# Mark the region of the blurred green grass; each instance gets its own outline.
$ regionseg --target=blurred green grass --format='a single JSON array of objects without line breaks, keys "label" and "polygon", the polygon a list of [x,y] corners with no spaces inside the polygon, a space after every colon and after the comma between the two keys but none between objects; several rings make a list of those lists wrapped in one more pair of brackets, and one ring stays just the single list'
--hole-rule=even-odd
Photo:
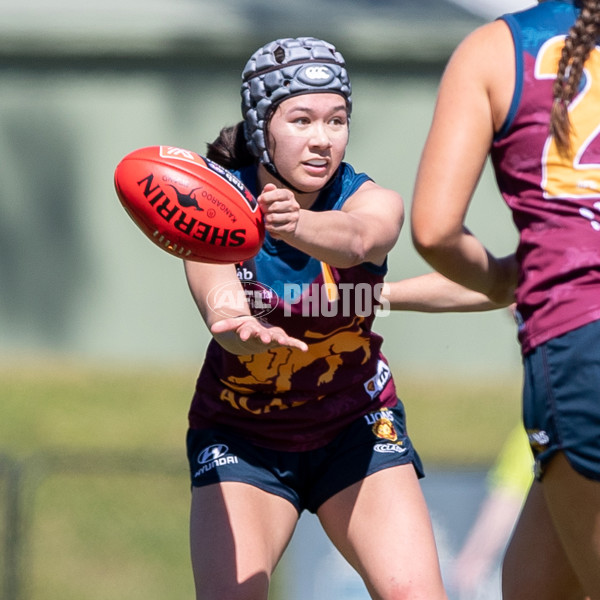
[{"label": "blurred green grass", "polygon": [[[116,451],[150,449],[156,452],[182,452],[187,424],[187,413],[197,373],[197,367],[126,367],[111,365],[102,366],[48,360],[35,363],[6,365],[0,368],[0,401],[2,408],[0,423],[0,450],[14,456],[24,456],[37,450],[55,448],[70,451],[98,449]],[[493,460],[505,436],[520,416],[521,373],[517,372],[514,377],[473,375],[453,377],[447,374],[405,372],[393,366],[398,392],[406,407],[409,431],[424,459],[435,464],[462,465],[487,465]]]},{"label": "blurred green grass", "polygon": [[[184,443],[188,408],[196,376],[197,367],[127,367],[80,364],[74,361],[44,360],[22,364],[9,362],[0,368],[0,453],[17,460],[24,472],[25,530],[28,542],[23,557],[23,584],[27,600],[130,600],[187,599],[194,596],[188,553],[187,529],[189,490]],[[394,370],[400,395],[405,404],[410,434],[427,467],[487,468],[520,415],[520,373],[513,378],[456,377],[403,373],[401,368]]]},{"label": "blurred green grass", "polygon": [[404,402],[407,414],[407,424],[410,436],[426,464],[451,468],[487,468],[493,463],[508,433],[521,420],[521,374],[492,376],[476,375],[472,377],[428,374],[412,374],[407,377],[401,377],[399,368],[396,372],[396,379],[399,395]]}]

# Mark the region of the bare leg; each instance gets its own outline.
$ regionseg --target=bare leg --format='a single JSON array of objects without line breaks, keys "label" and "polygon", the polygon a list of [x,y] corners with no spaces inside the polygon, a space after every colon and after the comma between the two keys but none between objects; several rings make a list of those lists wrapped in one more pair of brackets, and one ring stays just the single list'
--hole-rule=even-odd
[{"label": "bare leg", "polygon": [[562,453],[552,459],[544,476],[542,485],[547,506],[555,527],[566,553],[586,592],[592,600],[600,600],[600,482],[588,479],[573,470]]},{"label": "bare leg", "polygon": [[584,594],[556,533],[544,496],[543,485],[536,481],[532,485],[521,514],[506,552],[503,564],[502,583],[504,600],[531,600],[535,598],[547,600],[583,600]]},{"label": "bare leg", "polygon": [[289,542],[298,519],[298,512],[287,500],[246,484],[234,482],[225,483],[193,489],[190,525],[190,544],[197,600],[267,600],[269,583],[274,569]]},{"label": "bare leg", "polygon": [[430,518],[418,479],[411,464],[382,470],[333,496],[319,508],[318,515],[325,530],[337,548],[362,577],[373,599],[380,600],[446,600]]}]

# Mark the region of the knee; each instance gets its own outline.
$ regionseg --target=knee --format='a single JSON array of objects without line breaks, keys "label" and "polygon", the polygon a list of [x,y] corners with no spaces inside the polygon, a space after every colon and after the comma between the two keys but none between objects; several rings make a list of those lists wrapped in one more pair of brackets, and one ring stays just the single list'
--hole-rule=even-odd
[{"label": "knee", "polygon": [[432,585],[431,582],[405,582],[401,584],[397,583],[393,583],[385,589],[376,591],[370,590],[371,596],[380,600],[412,600],[416,598],[425,598],[428,600],[448,600],[442,584],[436,585]]}]

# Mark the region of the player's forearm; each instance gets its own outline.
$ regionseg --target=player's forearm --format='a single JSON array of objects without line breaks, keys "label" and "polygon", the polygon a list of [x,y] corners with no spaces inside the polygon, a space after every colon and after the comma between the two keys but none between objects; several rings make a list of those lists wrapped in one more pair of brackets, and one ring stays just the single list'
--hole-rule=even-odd
[{"label": "player's forearm", "polygon": [[286,239],[289,244],[317,259],[338,268],[347,268],[367,262],[381,263],[396,241],[399,231],[387,224],[384,228],[374,219],[365,218],[340,211],[330,211],[317,213],[303,209],[294,235]]},{"label": "player's forearm", "polygon": [[398,310],[428,312],[468,312],[493,310],[506,306],[509,302],[502,304],[494,302],[486,295],[469,289],[457,283],[450,280],[438,273],[434,272],[400,281],[386,282],[382,291],[383,298],[387,299],[392,310]]},{"label": "player's forearm", "polygon": [[235,266],[230,264],[222,265],[185,261],[185,272],[189,288],[196,304],[206,325],[210,329],[214,323],[228,317],[237,317],[243,315],[249,316],[251,312],[243,289],[237,277]]},{"label": "player's forearm", "polygon": [[437,238],[430,236],[428,240],[413,229],[413,237],[416,249],[434,269],[449,279],[465,287],[485,295],[494,302],[501,305],[508,305],[513,301],[514,289],[516,284],[517,274],[516,262],[513,255],[499,259],[495,257],[465,228],[462,232]]}]

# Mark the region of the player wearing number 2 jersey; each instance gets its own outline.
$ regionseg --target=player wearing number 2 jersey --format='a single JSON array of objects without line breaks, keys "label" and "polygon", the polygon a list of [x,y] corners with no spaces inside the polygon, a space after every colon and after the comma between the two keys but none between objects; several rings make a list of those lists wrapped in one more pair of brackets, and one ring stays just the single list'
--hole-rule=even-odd
[{"label": "player wearing number 2 jersey", "polygon": [[521,279],[516,294],[521,323],[520,338],[524,354],[537,345],[600,317],[600,276],[598,272],[600,241],[600,138],[597,130],[600,107],[600,51],[591,52],[581,79],[579,95],[571,102],[570,119],[573,130],[572,157],[561,154],[554,138],[549,136],[548,126],[553,103],[552,89],[556,78],[556,68],[567,32],[574,20],[577,8],[568,2],[544,2],[535,9],[503,17],[515,39],[517,84],[507,119],[494,139],[491,154],[500,189],[511,210],[521,237],[517,255],[520,263]]},{"label": "player wearing number 2 jersey", "polygon": [[[509,301],[515,290],[524,362],[523,418],[536,460],[536,477],[505,557],[503,573],[503,597],[509,600],[539,598],[546,600],[600,599],[600,46],[600,0],[545,0],[529,10],[507,15],[475,31],[458,47],[448,65],[441,84],[435,114],[419,168],[412,213],[413,238],[418,251],[442,274],[499,302]],[[498,186],[512,213],[520,238],[516,255],[497,259],[464,225],[468,206],[488,154],[495,169]]]}]

